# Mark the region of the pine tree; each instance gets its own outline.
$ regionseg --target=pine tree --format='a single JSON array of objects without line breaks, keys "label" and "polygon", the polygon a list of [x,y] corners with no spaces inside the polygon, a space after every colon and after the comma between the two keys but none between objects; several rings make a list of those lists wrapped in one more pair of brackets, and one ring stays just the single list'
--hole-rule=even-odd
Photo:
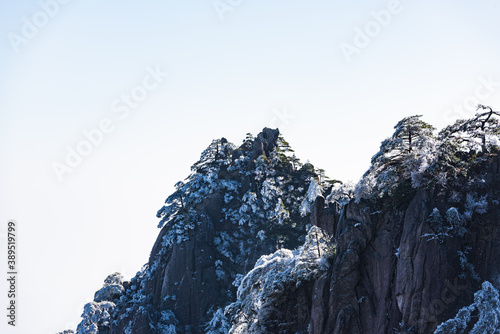
[{"label": "pine tree", "polygon": [[433,135],[435,128],[421,120],[422,115],[417,115],[405,118],[396,124],[395,128],[396,130],[394,133],[392,138],[397,143],[401,145],[404,151],[411,152],[415,148],[420,148],[423,146],[423,142],[429,137]]},{"label": "pine tree", "polygon": [[253,134],[252,133],[248,133],[247,132],[246,137],[243,141],[244,142],[249,141],[253,141],[255,139]]},{"label": "pine tree", "polygon": [[206,172],[221,165],[229,164],[230,160],[230,155],[233,149],[232,145],[228,143],[226,138],[212,140],[214,141],[203,151],[200,158],[190,169],[194,172]]},{"label": "pine tree", "polygon": [[434,334],[462,333],[466,333],[465,330],[471,326],[472,314],[476,310],[479,314],[477,321],[469,333],[474,334],[500,334],[500,306],[499,293],[488,280],[482,283],[482,289],[474,294],[474,304],[460,309],[455,317],[439,325]]},{"label": "pine tree", "polygon": [[294,170],[299,168],[300,167],[301,167],[300,159],[297,157],[296,157],[295,153],[293,153],[291,159],[290,157],[290,161]]},{"label": "pine tree", "polygon": [[157,213],[157,218],[162,218],[160,222],[158,227],[162,228],[161,227],[184,208],[184,201],[183,199],[186,195],[184,187],[185,186],[184,182],[180,181],[175,184],[175,192],[173,193],[166,199],[165,204]]},{"label": "pine tree", "polygon": [[366,172],[361,180],[356,187],[356,198],[358,202],[362,198],[370,198],[374,196],[381,197],[388,195],[393,195],[398,186],[404,185],[402,181],[406,180],[411,181],[413,187],[419,187],[422,181],[422,174],[426,168],[435,158],[435,140],[433,134],[434,128],[430,125],[420,120],[420,115],[405,118],[396,124],[393,136],[383,141],[380,147],[379,152],[372,157],[370,169]]},{"label": "pine tree", "polygon": [[476,114],[475,117],[467,120],[458,120],[453,124],[440,131],[437,138],[439,143],[438,151],[440,152],[439,158],[431,168],[435,176],[445,175],[447,179],[454,180],[458,175],[466,176],[472,166],[485,160],[490,152],[499,149],[500,145],[500,131],[499,112],[493,111],[491,107],[479,105],[477,110],[488,110],[485,112]]},{"label": "pine tree", "polygon": [[471,151],[480,152],[487,152],[489,148],[488,136],[500,136],[500,123],[498,117],[500,116],[500,112],[494,111],[489,106],[479,105],[477,110],[489,110],[482,113],[477,113],[474,118],[467,120],[460,120],[442,130],[439,135],[439,139],[449,146],[448,149],[452,148],[455,151],[462,151],[467,153]]},{"label": "pine tree", "polygon": [[294,151],[290,146],[288,142],[280,135],[278,138],[276,152],[277,150],[278,157],[282,162],[282,163],[286,165],[287,164],[292,163],[292,167],[294,168],[293,165],[292,156],[291,158],[290,153],[294,154]]},{"label": "pine tree", "polygon": [[443,217],[442,217],[438,208],[434,208],[432,212],[427,219],[427,222],[432,230],[436,233],[437,236],[439,236],[446,232],[445,230]]}]

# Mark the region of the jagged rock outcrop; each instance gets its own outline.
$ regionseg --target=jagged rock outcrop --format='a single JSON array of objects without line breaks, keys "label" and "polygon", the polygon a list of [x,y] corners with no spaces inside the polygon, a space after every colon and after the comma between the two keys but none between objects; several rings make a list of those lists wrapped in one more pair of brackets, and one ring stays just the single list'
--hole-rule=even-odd
[{"label": "jagged rock outcrop", "polygon": [[192,173],[185,181],[176,184],[176,190],[158,212],[160,233],[153,247],[148,264],[129,282],[124,282],[116,275],[110,275],[92,303],[88,304],[77,333],[138,333],[301,333],[318,334],[433,333],[440,324],[454,317],[463,306],[472,305],[439,330],[443,333],[458,321],[467,334],[478,319],[484,319],[483,304],[500,305],[496,289],[500,289],[500,128],[492,109],[471,120],[460,121],[434,135],[434,129],[414,115],[397,123],[395,134],[383,142],[380,151],[373,158],[371,167],[355,187],[328,180],[310,164],[300,164],[278,131],[266,128],[255,138],[248,136],[240,147],[236,147],[223,138],[212,142],[192,168]]},{"label": "jagged rock outcrop", "polygon": [[[482,166],[469,175],[469,181],[480,175],[486,182],[477,184],[470,182],[457,183],[458,188],[440,188],[433,191],[421,190],[416,193],[408,204],[399,210],[387,205],[387,200],[382,206],[368,202],[351,203],[344,207],[338,220],[328,219],[319,225],[327,230],[334,225],[337,253],[330,271],[323,274],[316,282],[314,290],[310,333],[388,333],[394,330],[411,333],[432,333],[440,323],[453,316],[460,307],[471,303],[473,294],[479,287],[480,281],[498,282],[500,258],[500,212],[498,204],[500,199],[500,158],[494,153]],[[457,192],[464,195],[478,192],[489,199],[490,206],[487,213],[474,215],[466,226],[467,230],[463,236],[450,234],[442,240],[432,237],[433,231],[427,220],[434,208],[449,208],[454,205],[465,208],[464,202],[450,203],[450,197]],[[331,212],[322,215],[331,218]]]},{"label": "jagged rock outcrop", "polygon": [[[332,234],[336,243],[336,252],[329,270],[322,272],[316,280],[311,297],[311,321],[308,333],[433,333],[439,324],[453,317],[462,306],[471,304],[475,292],[480,288],[483,281],[493,282],[493,287],[500,288],[499,276],[500,252],[500,159],[498,155],[498,120],[486,125],[492,112],[478,115],[476,119],[460,122],[441,131],[438,142],[425,129],[413,143],[413,150],[404,145],[412,142],[406,130],[405,137],[397,138],[396,134],[405,133],[404,126],[430,129],[428,125],[417,122],[416,116],[399,122],[395,137],[382,143],[381,152],[374,156],[374,164],[360,183],[357,201],[352,200],[339,211],[336,201],[328,203],[319,195],[311,212],[311,222]],[[498,293],[488,297],[492,306],[497,305]],[[492,289],[490,284],[483,285],[482,296]],[[472,331],[472,325],[459,324],[466,332]],[[464,316],[456,316],[464,322]],[[490,333],[486,330],[477,333]]]},{"label": "jagged rock outcrop", "polygon": [[[288,145],[279,135],[279,130],[265,128],[258,136],[248,138],[238,149],[224,138],[215,141],[203,152],[199,161],[193,165],[191,175],[183,182],[176,183],[176,191],[167,198],[165,206],[158,212],[161,230],[152,250],[148,264],[129,282],[122,282],[112,290],[107,284],[97,292],[92,311],[84,321],[88,330],[94,327],[100,333],[172,333],[203,333],[214,316],[236,299],[236,286],[232,283],[250,271],[261,256],[272,253],[281,247],[296,248],[304,241],[309,218],[302,216],[299,209],[307,210],[311,204],[305,197],[309,180],[316,175],[311,164],[302,165],[294,160],[295,168],[287,155]],[[296,313],[297,307],[283,303],[284,316],[297,315],[298,326],[307,326],[309,306]],[[307,287],[296,287],[296,301],[302,301],[307,295]],[[109,296],[106,310],[101,310],[100,304],[104,296]],[[101,313],[107,315],[104,320],[99,317]]]}]

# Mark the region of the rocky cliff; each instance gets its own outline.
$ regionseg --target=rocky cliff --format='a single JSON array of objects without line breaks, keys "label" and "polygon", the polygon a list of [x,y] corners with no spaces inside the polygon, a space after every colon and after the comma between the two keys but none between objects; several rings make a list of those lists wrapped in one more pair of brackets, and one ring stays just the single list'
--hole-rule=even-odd
[{"label": "rocky cliff", "polygon": [[[397,208],[385,201],[377,203],[363,201],[359,203],[351,202],[342,209],[339,219],[321,219],[320,226],[329,229],[333,228],[334,237],[337,242],[337,252],[330,270],[323,273],[315,282],[312,300],[310,333],[432,333],[441,322],[453,317],[462,306],[470,304],[482,281],[498,282],[499,275],[500,233],[500,212],[498,204],[500,197],[500,157],[493,153],[477,170],[469,175],[470,182],[459,183],[455,186],[419,190],[401,207]],[[458,194],[465,197],[469,194],[480,194],[475,196],[489,199],[487,212],[473,213],[469,221],[464,222],[464,233],[451,230],[445,235],[437,236],[429,216],[434,212],[444,212],[457,205],[458,211],[467,212],[467,198],[453,198]],[[321,208],[317,214],[321,217],[325,215]],[[476,176],[485,181],[474,182]]]},{"label": "rocky cliff", "polygon": [[124,281],[118,273],[110,275],[91,303],[86,305],[77,333],[401,333],[490,333],[495,323],[486,329],[485,324],[500,313],[498,264],[500,252],[500,171],[498,114],[484,106],[485,112],[470,120],[459,121],[437,133],[417,116],[406,118],[396,125],[394,134],[382,143],[380,151],[373,158],[371,167],[356,186],[329,180],[309,163],[301,164],[278,130],[265,129],[255,138],[249,135],[238,148],[223,138],[212,142],[185,180],[176,184],[176,190],[158,212],[160,232],[148,262],[131,281]]}]

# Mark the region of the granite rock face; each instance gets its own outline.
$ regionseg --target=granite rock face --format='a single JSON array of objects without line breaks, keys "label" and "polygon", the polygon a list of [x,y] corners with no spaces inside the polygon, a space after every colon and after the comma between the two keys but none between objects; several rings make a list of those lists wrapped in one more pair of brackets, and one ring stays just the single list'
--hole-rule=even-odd
[{"label": "granite rock face", "polygon": [[[110,296],[110,302],[116,305],[108,321],[97,322],[99,333],[171,333],[175,329],[175,333],[203,333],[217,310],[226,306],[235,299],[236,289],[233,283],[236,279],[250,271],[262,255],[270,254],[283,247],[292,249],[298,247],[303,241],[309,218],[300,216],[298,199],[304,197],[309,179],[316,174],[308,168],[293,169],[278,147],[281,143],[278,130],[265,128],[261,133],[236,148],[224,138],[213,142],[202,155],[201,160],[192,167],[193,172],[185,183],[179,184],[176,195],[166,200],[165,213],[173,207],[175,211],[171,219],[164,224],[152,249],[148,263],[132,280],[115,289],[122,294],[110,294],[108,285],[96,293],[96,302],[102,300],[102,296]],[[279,304],[283,311],[280,320],[290,322],[290,328],[308,328],[310,305],[300,307],[290,304],[288,298],[281,298]],[[312,282],[307,286],[293,287],[295,304],[307,301]]]},{"label": "granite rock face", "polygon": [[[500,258],[500,212],[498,204],[500,199],[500,158],[493,154],[482,167],[475,171],[486,183],[475,184],[464,180],[451,189],[438,189],[431,193],[426,190],[419,190],[408,203],[396,210],[387,200],[377,204],[363,202],[357,203],[352,202],[344,207],[338,219],[334,219],[330,208],[324,207],[313,220],[326,230],[333,230],[337,244],[337,253],[330,271],[324,273],[315,283],[312,301],[310,333],[390,333],[394,330],[404,333],[432,333],[440,323],[452,317],[462,307],[471,303],[474,292],[479,289],[482,280],[498,283]],[[432,237],[433,231],[427,219],[435,207],[444,210],[452,206],[464,206],[463,201],[449,203],[451,193],[461,193],[464,200],[467,193],[478,193],[490,199],[488,212],[474,215],[466,226],[467,231],[463,236],[451,234],[441,240]]]},{"label": "granite rock face", "polygon": [[[416,177],[401,171],[394,186],[384,178],[380,192],[390,189],[393,193],[367,198],[358,197],[343,202],[328,194],[335,186],[322,179],[319,171],[309,164],[299,165],[285,154],[287,145],[276,130],[265,128],[260,134],[236,147],[223,138],[212,143],[192,169],[193,173],[177,189],[159,212],[161,230],[147,264],[130,282],[110,278],[86,309],[91,313],[86,314],[76,333],[135,333],[297,333],[324,334],[433,333],[439,324],[453,317],[461,307],[471,304],[482,282],[488,281],[500,289],[500,158],[495,150],[477,157],[466,156],[467,172],[461,166],[447,183],[432,180],[431,186],[414,186]],[[316,237],[317,256],[310,263],[300,262],[307,250],[286,251],[281,248],[295,249],[311,240],[309,225],[319,227],[328,237]],[[295,266],[293,279],[279,278],[274,289],[262,294],[271,271],[283,264]],[[249,298],[241,293],[242,283],[258,297]],[[320,243],[334,244],[334,251],[327,247],[320,251]],[[376,159],[385,159],[383,154]],[[249,310],[246,315],[240,310]]]}]

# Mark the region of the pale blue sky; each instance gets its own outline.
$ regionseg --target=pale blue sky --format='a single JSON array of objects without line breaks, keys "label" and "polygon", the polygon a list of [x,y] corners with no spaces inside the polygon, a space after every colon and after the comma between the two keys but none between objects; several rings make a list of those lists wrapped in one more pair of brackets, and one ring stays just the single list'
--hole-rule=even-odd
[{"label": "pale blue sky", "polygon": [[[387,10],[389,1],[242,1],[221,19],[210,1],[69,1],[15,52],[8,38],[14,33],[21,36],[25,17],[30,21],[43,10],[38,1],[0,1],[0,234],[4,233],[7,219],[15,219],[20,227],[20,300],[19,327],[13,330],[0,322],[1,333],[51,333],[76,325],[84,303],[90,301],[108,273],[120,271],[130,278],[145,262],[158,232],[156,214],[175,182],[188,176],[190,166],[212,139],[224,136],[238,145],[248,132],[257,133],[265,126],[278,126],[302,160],[309,160],[333,178],[356,181],[367,168],[371,157],[399,119],[409,115],[423,114],[425,120],[440,128],[461,115],[451,109],[471,102],[478,93],[482,103],[500,107],[500,49],[498,42],[500,1],[400,1],[401,12],[391,15],[390,23],[372,35],[371,42],[348,62],[341,50],[342,42],[353,45],[357,29],[375,23],[372,13]],[[85,138],[81,131],[95,129],[105,117],[113,122],[114,130],[60,182],[52,168],[53,161],[64,163],[68,147],[75,149]],[[125,119],[113,112],[112,103],[141,85],[150,68],[158,67],[170,73]],[[462,106],[464,116],[475,112]],[[0,265],[4,268],[5,256],[0,254]],[[6,290],[2,280],[0,291]]]}]

